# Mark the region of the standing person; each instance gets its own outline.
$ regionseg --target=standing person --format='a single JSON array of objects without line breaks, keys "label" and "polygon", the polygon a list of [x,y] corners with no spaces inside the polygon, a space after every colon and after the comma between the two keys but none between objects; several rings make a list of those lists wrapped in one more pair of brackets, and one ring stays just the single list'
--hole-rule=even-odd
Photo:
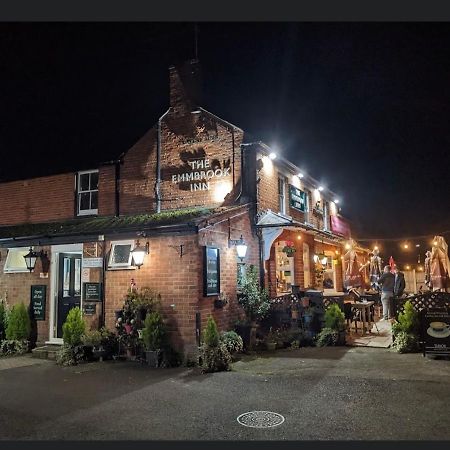
[{"label": "standing person", "polygon": [[405,287],[406,287],[404,274],[398,270],[398,266],[394,265],[394,274],[395,278],[394,285],[394,296],[397,297],[401,297],[404,291]]},{"label": "standing person", "polygon": [[389,265],[385,265],[383,273],[378,280],[378,284],[381,285],[381,300],[383,307],[383,317],[380,321],[391,319],[393,315],[392,312],[392,300],[394,293],[395,276],[391,272],[391,268]]}]

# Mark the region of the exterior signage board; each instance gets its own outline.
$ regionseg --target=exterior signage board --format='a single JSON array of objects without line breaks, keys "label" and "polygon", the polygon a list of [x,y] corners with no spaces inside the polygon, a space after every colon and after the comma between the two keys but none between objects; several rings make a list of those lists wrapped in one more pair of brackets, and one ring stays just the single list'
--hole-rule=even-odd
[{"label": "exterior signage board", "polygon": [[295,209],[302,212],[305,212],[306,208],[306,193],[292,185],[289,185],[289,190],[290,204],[291,208]]},{"label": "exterior signage board", "polygon": [[82,298],[86,301],[101,301],[101,283],[100,283],[87,282],[83,283],[84,294],[84,298]]},{"label": "exterior signage board", "polygon": [[204,246],[204,253],[203,278],[204,296],[211,296],[220,294],[220,262],[219,249],[215,247]]},{"label": "exterior signage board", "polygon": [[46,305],[46,285],[31,285],[31,309],[33,313],[35,321],[45,321]]},{"label": "exterior signage board", "polygon": [[421,319],[422,340],[424,353],[438,355],[450,355],[450,314],[447,308],[430,308],[422,312]]}]

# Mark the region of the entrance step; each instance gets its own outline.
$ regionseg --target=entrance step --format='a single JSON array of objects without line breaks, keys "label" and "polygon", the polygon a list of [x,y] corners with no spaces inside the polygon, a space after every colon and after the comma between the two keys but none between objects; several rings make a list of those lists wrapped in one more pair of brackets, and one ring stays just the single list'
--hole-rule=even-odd
[{"label": "entrance step", "polygon": [[57,351],[61,348],[61,345],[53,344],[49,344],[51,345],[46,345],[38,347],[32,349],[32,357],[37,358],[53,360],[56,360],[56,355]]}]

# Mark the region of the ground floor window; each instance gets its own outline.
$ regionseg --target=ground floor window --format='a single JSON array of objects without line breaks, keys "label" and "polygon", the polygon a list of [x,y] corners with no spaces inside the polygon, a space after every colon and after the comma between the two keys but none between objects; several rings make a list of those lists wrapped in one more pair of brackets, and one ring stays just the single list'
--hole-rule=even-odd
[{"label": "ground floor window", "polygon": [[292,288],[292,284],[294,284],[294,260],[293,256],[288,256],[283,250],[286,246],[286,241],[278,241],[275,247],[276,259],[276,286],[277,294],[281,294],[291,292]]}]

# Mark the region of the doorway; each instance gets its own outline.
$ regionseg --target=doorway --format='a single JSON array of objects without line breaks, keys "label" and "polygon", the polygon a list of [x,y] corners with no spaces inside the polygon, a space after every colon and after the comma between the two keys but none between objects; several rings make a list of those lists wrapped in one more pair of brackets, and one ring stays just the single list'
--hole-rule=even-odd
[{"label": "doorway", "polygon": [[66,319],[70,309],[81,306],[81,254],[59,253],[58,276],[57,319],[57,329],[56,338],[63,338],[62,327]]}]

